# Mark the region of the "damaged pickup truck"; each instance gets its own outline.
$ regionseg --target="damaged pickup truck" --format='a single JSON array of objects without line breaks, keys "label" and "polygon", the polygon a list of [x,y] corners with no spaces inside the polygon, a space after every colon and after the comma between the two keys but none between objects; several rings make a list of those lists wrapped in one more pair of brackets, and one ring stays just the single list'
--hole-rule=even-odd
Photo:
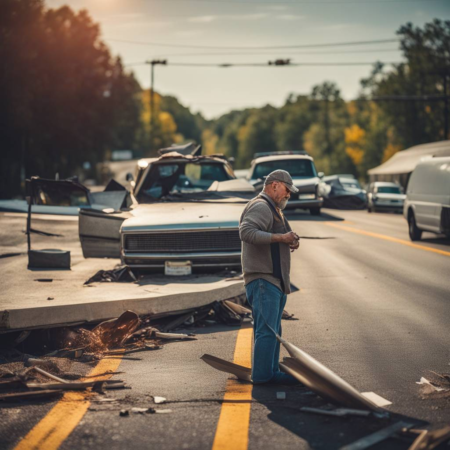
[{"label": "damaged pickup truck", "polygon": [[121,257],[122,263],[132,268],[149,269],[166,269],[171,264],[181,262],[192,268],[240,268],[241,246],[238,229],[239,219],[245,204],[255,195],[255,188],[245,180],[237,179],[227,160],[222,155],[200,156],[196,153],[184,155],[172,149],[158,158],[143,159],[138,162],[135,175],[127,177],[132,187],[130,195],[132,202],[130,207],[119,211],[102,208],[83,208],[79,215],[79,231],[84,257]]}]

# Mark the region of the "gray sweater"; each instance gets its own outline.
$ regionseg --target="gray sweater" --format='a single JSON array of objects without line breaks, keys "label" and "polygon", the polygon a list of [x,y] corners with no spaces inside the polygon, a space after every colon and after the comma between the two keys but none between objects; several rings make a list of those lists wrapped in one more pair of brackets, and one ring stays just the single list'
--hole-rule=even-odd
[{"label": "gray sweater", "polygon": [[[291,231],[289,224],[284,217],[274,213],[272,209],[262,197],[265,197],[276,208],[274,202],[265,194],[263,193],[248,203],[242,214],[239,228],[240,236],[242,243],[242,262],[244,281],[245,286],[256,279],[263,279],[275,285],[286,294],[290,294],[290,250],[289,245],[282,243],[273,244],[271,249],[271,237],[272,233],[279,233],[283,234]],[[279,246],[281,279],[274,276],[274,262],[272,257],[274,244]]]}]

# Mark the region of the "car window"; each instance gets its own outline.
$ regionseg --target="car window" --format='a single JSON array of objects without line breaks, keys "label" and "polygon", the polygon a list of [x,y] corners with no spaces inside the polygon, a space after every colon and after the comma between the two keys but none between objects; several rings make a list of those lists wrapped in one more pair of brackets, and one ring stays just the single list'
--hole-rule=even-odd
[{"label": "car window", "polygon": [[171,193],[188,193],[206,191],[214,181],[225,181],[233,178],[225,169],[223,164],[219,163],[179,163],[177,164],[158,164],[151,168],[143,185],[142,191],[146,194],[157,199],[162,197]]},{"label": "car window", "polygon": [[397,194],[401,194],[402,192],[400,188],[395,186],[380,186],[378,187],[377,188],[377,193],[386,193]]},{"label": "car window", "polygon": [[287,159],[289,160],[277,160],[265,162],[256,165],[251,179],[256,179],[265,177],[275,170],[279,170],[279,169],[288,171],[292,178],[312,177],[316,177],[317,175],[313,162],[307,159],[303,160]]},{"label": "car window", "polygon": [[361,189],[361,188],[358,182],[357,181],[353,182],[345,182],[341,180],[341,184],[345,187]]}]

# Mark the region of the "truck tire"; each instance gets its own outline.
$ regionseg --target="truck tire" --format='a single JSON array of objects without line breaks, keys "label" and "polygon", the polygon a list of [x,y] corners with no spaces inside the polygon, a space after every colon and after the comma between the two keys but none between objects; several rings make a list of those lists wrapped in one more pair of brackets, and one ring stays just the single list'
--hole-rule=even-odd
[{"label": "truck tire", "polygon": [[310,208],[310,214],[315,216],[319,216],[321,213],[321,209],[320,207],[316,207],[314,208]]},{"label": "truck tire", "polygon": [[422,230],[419,229],[416,224],[414,213],[410,210],[408,217],[408,224],[409,234],[411,241],[416,241],[421,239],[422,234]]}]

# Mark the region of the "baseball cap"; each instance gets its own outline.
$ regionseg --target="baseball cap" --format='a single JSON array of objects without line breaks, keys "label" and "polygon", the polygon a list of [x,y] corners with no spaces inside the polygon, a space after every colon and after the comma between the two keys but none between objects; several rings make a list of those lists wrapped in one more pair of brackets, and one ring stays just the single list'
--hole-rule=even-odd
[{"label": "baseball cap", "polygon": [[275,181],[281,182],[285,184],[288,189],[293,193],[297,193],[299,190],[294,186],[293,181],[290,175],[287,171],[283,170],[275,170],[268,175],[265,180],[265,185],[267,185]]}]

